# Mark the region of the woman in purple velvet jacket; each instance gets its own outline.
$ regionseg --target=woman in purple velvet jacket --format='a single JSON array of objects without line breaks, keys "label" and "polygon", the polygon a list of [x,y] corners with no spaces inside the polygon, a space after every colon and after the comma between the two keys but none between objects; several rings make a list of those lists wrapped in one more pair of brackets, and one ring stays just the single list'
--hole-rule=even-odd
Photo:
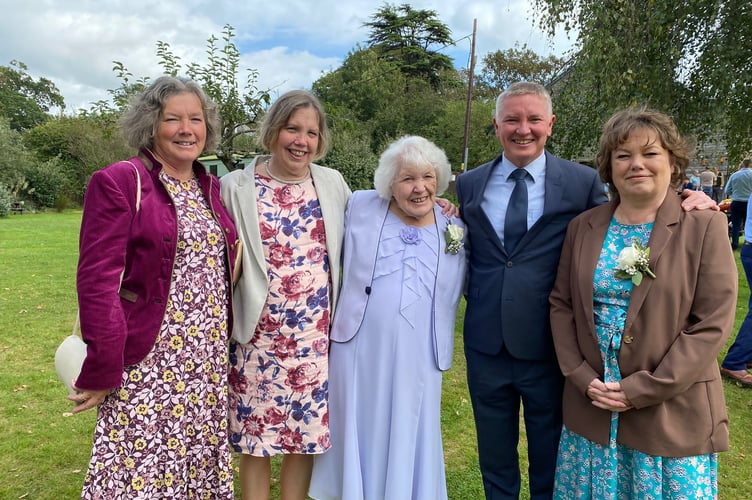
[{"label": "woman in purple velvet jacket", "polygon": [[87,187],[81,231],[77,282],[82,336],[88,347],[80,376],[74,381],[74,414],[99,405],[91,459],[81,498],[234,498],[227,431],[227,342],[231,324],[231,264],[235,259],[237,236],[234,224],[220,201],[218,181],[196,160],[203,150],[215,147],[220,129],[217,107],[195,82],[182,78],[160,77],[139,96],[123,119],[122,128],[128,143],[140,151],[136,157],[108,166],[93,175]]}]

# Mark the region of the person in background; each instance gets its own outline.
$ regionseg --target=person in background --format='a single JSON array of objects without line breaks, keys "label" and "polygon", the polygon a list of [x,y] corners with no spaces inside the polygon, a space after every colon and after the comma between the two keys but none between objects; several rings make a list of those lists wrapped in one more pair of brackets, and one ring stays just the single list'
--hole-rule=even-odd
[{"label": "person in background", "polygon": [[270,154],[258,156],[243,170],[235,170],[221,179],[222,198],[236,221],[243,246],[242,273],[234,292],[236,319],[230,346],[230,440],[233,450],[240,453],[240,483],[244,499],[269,499],[271,475],[270,456],[283,455],[280,481],[282,499],[306,499],[314,456],[329,450],[328,365],[330,319],[338,296],[344,213],[350,190],[340,172],[312,163],[325,155],[329,142],[329,133],[323,109],[317,98],[307,91],[295,90],[281,95],[265,114],[260,129],[261,144]]},{"label": "person in background", "polygon": [[734,251],[738,248],[739,236],[741,232],[742,224],[746,216],[748,200],[752,192],[752,168],[750,168],[751,159],[745,159],[741,164],[739,169],[729,177],[725,187],[725,195],[732,200],[729,211],[731,226],[731,246]]},{"label": "person in background", "polygon": [[[737,333],[734,341],[723,360],[720,371],[722,376],[735,382],[742,387],[752,387],[752,375],[748,370],[752,365],[752,294],[748,302],[748,311]],[[743,242],[740,252],[740,258],[749,287],[752,289],[752,204],[748,200]]]},{"label": "person in background", "polygon": [[690,180],[695,187],[696,191],[701,189],[701,180],[699,171],[697,169],[693,169],[691,174],[690,176]]},{"label": "person in background", "polygon": [[[558,443],[561,430],[561,394],[563,379],[555,356],[549,321],[548,296],[552,288],[567,225],[579,213],[607,201],[607,196],[595,170],[555,157],[545,150],[547,139],[552,133],[555,120],[550,95],[542,85],[530,82],[517,82],[509,86],[497,99],[494,125],[503,153],[492,161],[460,175],[456,185],[460,211],[468,229],[469,268],[464,325],[464,340],[468,383],[476,425],[480,468],[487,499],[518,498],[520,489],[518,449],[521,401],[524,406],[524,418],[528,444],[530,498],[551,499]],[[695,208],[719,208],[700,191],[686,191],[683,206],[688,210]]]},{"label": "person in background", "polygon": [[695,188],[690,179],[690,178],[685,176],[683,180],[683,182],[681,186],[681,190],[695,190]]},{"label": "person in background", "polygon": [[711,170],[709,166],[705,166],[703,170],[699,175],[700,181],[700,189],[707,195],[712,198],[713,196],[713,188],[715,181],[716,174]]},{"label": "person in background", "polygon": [[719,171],[718,167],[714,167],[715,180],[713,186],[713,198],[716,203],[720,203],[723,197],[723,193],[724,183],[723,185],[724,178],[724,174]]},{"label": "person in background", "polygon": [[441,397],[442,375],[452,364],[455,316],[464,282],[466,262],[463,244],[464,225],[460,220],[443,216],[435,198],[446,190],[452,173],[444,151],[420,136],[407,136],[392,143],[382,155],[374,175],[375,191],[356,191],[350,199],[346,213],[342,291],[332,325],[330,364],[330,421],[332,449],[315,459],[310,497],[323,500],[352,500],[387,499],[438,500],[447,498],[441,435]]},{"label": "person in background", "polygon": [[120,124],[128,144],[140,151],[137,156],[94,173],[86,190],[81,230],[77,281],[81,334],[88,347],[81,372],[73,384],[78,393],[68,397],[76,403],[74,414],[99,405],[91,458],[81,498],[233,498],[233,478],[227,430],[227,342],[232,320],[230,270],[236,254],[237,235],[233,222],[220,201],[219,182],[196,160],[203,151],[216,146],[220,131],[217,107],[195,82],[166,76],[156,79],[133,103]]},{"label": "person in background", "polygon": [[729,449],[728,420],[717,357],[733,327],[737,289],[737,273],[734,259],[726,239],[726,216],[713,211],[683,211],[676,190],[690,159],[690,150],[669,116],[644,107],[617,112],[604,126],[596,161],[601,178],[612,186],[611,202],[578,215],[569,225],[550,302],[550,316],[556,353],[565,379],[563,402],[563,426],[558,454],[554,499],[648,498],[717,498],[717,452]]}]

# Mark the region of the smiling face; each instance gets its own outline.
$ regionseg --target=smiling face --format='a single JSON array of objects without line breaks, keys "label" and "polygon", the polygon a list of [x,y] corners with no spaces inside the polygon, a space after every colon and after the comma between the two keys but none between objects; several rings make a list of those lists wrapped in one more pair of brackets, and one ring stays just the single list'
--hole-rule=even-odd
[{"label": "smiling face", "polygon": [[674,170],[669,153],[663,146],[656,132],[648,128],[639,128],[632,131],[625,142],[615,148],[611,153],[611,167],[614,186],[618,193],[622,202],[659,203],[664,199],[671,181],[671,175]]},{"label": "smiling face", "polygon": [[430,166],[401,166],[396,174],[391,187],[393,201],[392,209],[404,222],[416,225],[423,225],[433,221],[433,209],[435,202],[437,179],[435,169]]},{"label": "smiling face", "polygon": [[276,176],[289,180],[299,179],[307,175],[309,166],[317,152],[319,140],[319,115],[313,107],[302,107],[292,113],[285,126],[280,129],[278,136],[271,150],[272,155],[271,168]]},{"label": "smiling face", "polygon": [[165,101],[154,137],[153,151],[172,167],[179,171],[191,170],[193,161],[197,159],[203,151],[206,140],[206,126],[204,114],[200,99],[193,92],[185,92],[168,97]]},{"label": "smiling face", "polygon": [[555,117],[549,110],[546,99],[542,96],[530,94],[512,95],[505,98],[494,120],[495,132],[504,150],[504,156],[517,167],[524,167],[537,158],[543,153],[547,139],[551,135]]}]

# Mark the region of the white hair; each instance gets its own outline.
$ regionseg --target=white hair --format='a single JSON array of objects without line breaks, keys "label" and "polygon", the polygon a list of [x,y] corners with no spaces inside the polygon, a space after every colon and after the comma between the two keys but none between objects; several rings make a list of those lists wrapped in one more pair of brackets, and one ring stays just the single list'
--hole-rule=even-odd
[{"label": "white hair", "polygon": [[444,193],[448,187],[451,176],[451,167],[444,151],[430,141],[420,136],[404,136],[389,145],[380,157],[378,165],[374,173],[374,185],[376,190],[383,199],[392,199],[392,185],[401,168],[407,166],[425,167],[432,166],[436,174],[437,186],[436,196]]}]

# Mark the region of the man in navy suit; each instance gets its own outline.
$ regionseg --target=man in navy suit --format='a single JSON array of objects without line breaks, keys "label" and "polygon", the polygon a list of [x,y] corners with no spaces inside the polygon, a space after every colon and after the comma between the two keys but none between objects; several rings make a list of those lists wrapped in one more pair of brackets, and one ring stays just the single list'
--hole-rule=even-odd
[{"label": "man in navy suit", "polygon": [[[464,325],[464,339],[468,383],[477,431],[480,466],[487,500],[519,498],[520,474],[517,450],[519,438],[519,409],[522,401],[528,447],[530,499],[551,499],[557,452],[562,423],[561,406],[563,380],[555,355],[549,321],[549,297],[555,278],[560,254],[568,223],[581,212],[607,201],[604,187],[594,169],[558,158],[544,150],[555,121],[550,94],[542,85],[519,81],[509,86],[497,99],[494,121],[495,132],[503,148],[503,154],[492,161],[458,176],[456,187],[461,213],[468,229],[469,270]],[[524,182],[527,188],[527,231],[515,236],[514,246],[505,240],[505,220],[515,184],[512,172],[525,169]],[[683,203],[685,209],[718,207],[699,190]]]},{"label": "man in navy suit", "polygon": [[[499,95],[494,120],[495,131],[504,151],[494,160],[459,176],[456,185],[461,214],[468,227],[469,273],[466,295],[467,304],[464,322],[464,338],[468,382],[477,430],[480,466],[487,500],[518,498],[520,487],[518,453],[520,400],[523,405],[528,447],[530,495],[532,499],[551,498],[558,442],[561,430],[561,396],[563,381],[555,356],[550,330],[548,297],[553,285],[567,225],[576,215],[607,200],[604,187],[594,169],[558,158],[544,151],[555,120],[549,93],[542,85],[519,81]],[[527,230],[511,252],[505,245],[504,222],[514,183],[509,177],[515,169],[525,169],[528,195]]]}]

